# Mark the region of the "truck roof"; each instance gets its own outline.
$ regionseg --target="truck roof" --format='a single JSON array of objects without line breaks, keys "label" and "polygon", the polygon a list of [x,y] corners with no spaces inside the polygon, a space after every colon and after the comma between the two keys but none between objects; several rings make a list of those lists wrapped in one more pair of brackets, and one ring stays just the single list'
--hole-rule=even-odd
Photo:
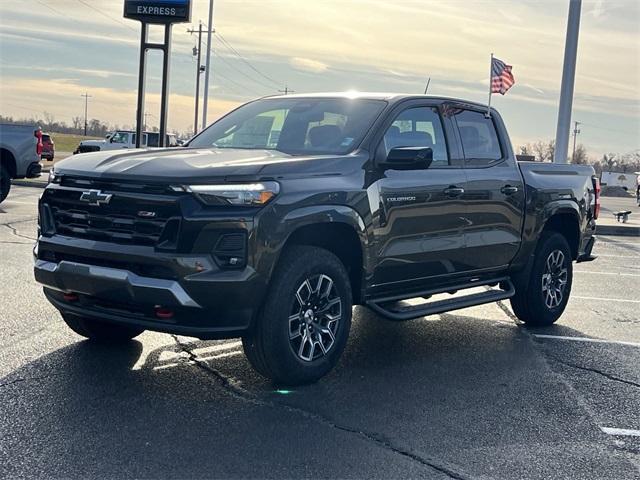
[{"label": "truck roof", "polygon": [[384,100],[390,102],[398,102],[410,99],[428,99],[440,101],[453,101],[477,106],[487,108],[487,104],[480,103],[460,98],[432,95],[415,94],[384,92],[370,92],[345,91],[341,92],[328,92],[306,93],[282,95],[275,95],[263,97],[264,98],[337,98],[354,99],[377,100]]}]

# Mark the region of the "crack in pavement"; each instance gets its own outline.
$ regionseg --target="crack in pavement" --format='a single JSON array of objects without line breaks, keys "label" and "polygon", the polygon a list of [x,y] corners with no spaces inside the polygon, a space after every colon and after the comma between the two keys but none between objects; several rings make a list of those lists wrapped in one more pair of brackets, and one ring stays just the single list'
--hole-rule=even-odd
[{"label": "crack in pavement", "polygon": [[201,359],[184,344],[175,335],[171,335],[181,351],[187,354],[189,360],[198,367],[213,375],[226,392],[232,396],[241,400],[249,402],[255,405],[265,406],[273,408],[281,408],[289,412],[298,414],[307,419],[316,421],[333,429],[356,435],[365,440],[394,453],[403,456],[456,480],[466,480],[472,478],[448,466],[394,445],[390,441],[386,440],[379,435],[338,424],[319,414],[296,407],[278,402],[261,399],[240,386],[240,382],[223,374]]},{"label": "crack in pavement", "polygon": [[593,367],[588,367],[582,366],[565,361],[552,354],[548,354],[550,358],[551,358],[556,362],[569,367],[580,370],[595,373],[605,377],[611,380],[629,385],[640,388],[640,384],[629,380],[626,380],[598,369]]},{"label": "crack in pavement", "polygon": [[10,229],[13,235],[18,237],[28,239],[34,241],[38,240],[35,238],[20,234],[17,230],[12,224],[21,223],[23,222],[10,222],[12,223],[8,223],[0,224],[0,225]]},{"label": "crack in pavement", "polygon": [[7,241],[0,241],[0,244],[10,244],[23,245],[27,245],[31,246],[34,244],[26,242]]},{"label": "crack in pavement", "polygon": [[0,388],[1,388],[13,385],[17,383],[24,382],[28,382],[47,379],[61,375],[62,374],[53,372],[47,375],[28,377],[21,377],[4,383],[0,383]]}]

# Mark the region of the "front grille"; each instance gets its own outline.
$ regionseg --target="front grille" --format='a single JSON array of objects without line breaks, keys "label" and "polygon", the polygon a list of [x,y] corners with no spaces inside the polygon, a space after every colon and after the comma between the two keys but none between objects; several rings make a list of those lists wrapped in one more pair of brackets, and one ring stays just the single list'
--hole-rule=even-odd
[{"label": "front grille", "polygon": [[92,205],[80,199],[83,189],[48,188],[43,196],[43,203],[49,207],[55,232],[62,235],[99,241],[148,246],[154,246],[164,242],[172,243],[175,238],[168,238],[176,235],[181,216],[178,202],[180,197],[176,195],[157,195],[118,190],[116,185],[112,188],[105,182],[101,182],[103,193],[113,194],[110,201],[99,205]]},{"label": "front grille", "polygon": [[64,209],[53,206],[52,210],[57,232],[66,235],[105,241],[123,242],[144,245],[155,245],[159,240],[168,219],[149,220],[137,218],[132,215],[114,214],[102,215],[85,210],[71,209]]}]

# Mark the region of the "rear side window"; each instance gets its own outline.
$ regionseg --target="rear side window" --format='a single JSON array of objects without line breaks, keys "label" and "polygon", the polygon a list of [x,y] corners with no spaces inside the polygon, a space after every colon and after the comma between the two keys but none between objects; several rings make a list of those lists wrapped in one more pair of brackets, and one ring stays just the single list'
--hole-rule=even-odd
[{"label": "rear side window", "polygon": [[429,107],[414,107],[401,112],[388,129],[383,139],[387,156],[392,147],[430,147],[433,151],[433,167],[448,166],[449,162],[445,138],[441,121],[436,109]]},{"label": "rear side window", "polygon": [[460,135],[465,158],[468,164],[479,166],[490,164],[502,159],[502,153],[497,133],[492,119],[486,117],[484,113],[470,110],[459,110],[455,115],[455,117]]}]

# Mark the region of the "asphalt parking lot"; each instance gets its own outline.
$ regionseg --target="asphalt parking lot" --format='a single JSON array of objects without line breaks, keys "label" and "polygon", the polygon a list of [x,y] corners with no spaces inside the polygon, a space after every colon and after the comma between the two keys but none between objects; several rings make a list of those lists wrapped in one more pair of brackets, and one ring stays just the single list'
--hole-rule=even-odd
[{"label": "asphalt parking lot", "polygon": [[32,278],[32,250],[36,229],[36,202],[40,189],[16,186],[0,209],[0,477],[120,478],[125,477],[166,478],[220,477],[227,478],[515,478],[628,479],[640,477],[640,238],[601,236],[594,251],[598,261],[576,265],[573,292],[567,311],[556,326],[542,329],[526,329],[515,322],[507,303],[472,308],[404,323],[391,323],[362,308],[356,308],[350,341],[338,368],[318,384],[293,390],[280,390],[252,372],[237,340],[204,342],[182,337],[147,332],[123,347],[93,346],[68,330]]}]

